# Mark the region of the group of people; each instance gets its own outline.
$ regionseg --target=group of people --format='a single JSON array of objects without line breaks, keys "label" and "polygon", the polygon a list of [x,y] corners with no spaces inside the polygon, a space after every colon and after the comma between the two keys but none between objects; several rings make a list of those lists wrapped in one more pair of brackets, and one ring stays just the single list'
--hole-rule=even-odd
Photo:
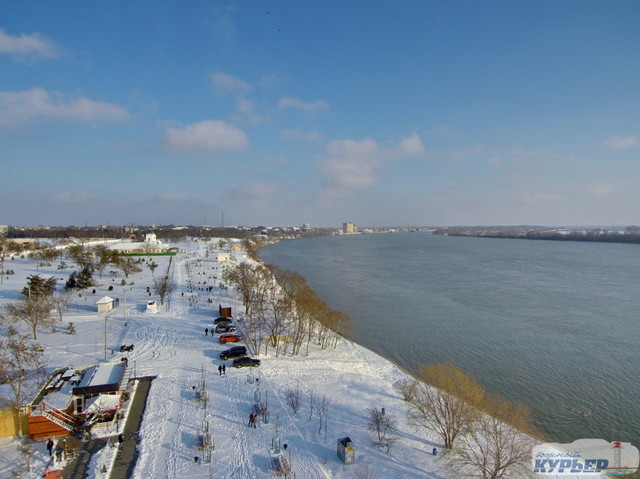
[{"label": "group of people", "polygon": [[54,464],[65,459],[66,454],[67,452],[67,448],[66,439],[63,439],[56,444],[54,442],[51,438],[47,441],[46,446],[49,456],[53,458]]}]

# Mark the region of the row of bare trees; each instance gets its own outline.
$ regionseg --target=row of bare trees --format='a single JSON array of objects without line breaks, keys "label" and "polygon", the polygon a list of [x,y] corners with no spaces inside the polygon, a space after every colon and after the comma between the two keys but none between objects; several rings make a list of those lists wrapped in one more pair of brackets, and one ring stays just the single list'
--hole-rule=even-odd
[{"label": "row of bare trees", "polygon": [[244,329],[247,340],[257,351],[273,348],[277,357],[280,353],[298,355],[306,345],[307,354],[310,342],[317,342],[322,348],[335,347],[340,336],[346,334],[350,325],[349,318],[346,314],[332,310],[321,300],[302,276],[297,273],[271,265],[244,262],[227,266],[223,273],[223,280],[228,284],[232,284],[241,295],[245,310]]},{"label": "row of bare trees", "polygon": [[434,431],[441,439],[445,448],[449,450],[447,456],[448,465],[461,477],[488,479],[500,479],[520,477],[527,477],[531,462],[531,453],[535,438],[541,435],[530,424],[530,413],[524,405],[510,402],[501,397],[487,393],[472,377],[454,365],[447,363],[422,367],[417,375],[418,380],[406,379],[398,381],[394,385],[408,403],[409,409],[409,422],[415,426]]}]

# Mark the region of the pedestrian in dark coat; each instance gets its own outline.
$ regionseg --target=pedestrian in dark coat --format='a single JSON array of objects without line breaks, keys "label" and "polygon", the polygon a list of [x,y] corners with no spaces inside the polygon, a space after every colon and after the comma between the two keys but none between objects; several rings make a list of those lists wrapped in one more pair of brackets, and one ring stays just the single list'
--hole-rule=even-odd
[{"label": "pedestrian in dark coat", "polygon": [[52,452],[54,447],[54,442],[51,440],[53,439],[49,439],[46,446],[48,451],[49,455],[52,456]]},{"label": "pedestrian in dark coat", "polygon": [[258,416],[255,412],[252,419],[253,427],[253,428],[257,428],[258,420]]},{"label": "pedestrian in dark coat", "polygon": [[224,364],[222,364],[222,374],[225,375],[226,375],[226,365]]},{"label": "pedestrian in dark coat", "polygon": [[249,418],[248,427],[251,427],[253,423],[254,415],[253,411],[251,414],[250,412]]},{"label": "pedestrian in dark coat", "polygon": [[205,328],[205,336],[209,335],[208,334],[208,330],[209,332],[208,328]]},{"label": "pedestrian in dark coat", "polygon": [[219,365],[218,367],[219,375],[222,375],[222,371],[223,369],[222,365]]}]

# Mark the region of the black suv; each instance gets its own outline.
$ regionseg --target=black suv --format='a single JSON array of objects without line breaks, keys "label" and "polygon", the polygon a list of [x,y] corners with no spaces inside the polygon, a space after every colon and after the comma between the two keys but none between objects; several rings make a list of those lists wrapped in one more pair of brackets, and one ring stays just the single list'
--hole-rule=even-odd
[{"label": "black suv", "polygon": [[214,324],[217,325],[222,324],[227,325],[232,323],[232,319],[219,317],[214,320]]},{"label": "black suv", "polygon": [[261,361],[258,359],[253,358],[249,357],[242,357],[237,359],[233,360],[233,366],[237,368],[245,367],[249,366],[250,367],[256,367],[260,365]]},{"label": "black suv", "polygon": [[247,350],[245,346],[235,346],[231,348],[220,353],[220,357],[224,360],[246,356]]}]

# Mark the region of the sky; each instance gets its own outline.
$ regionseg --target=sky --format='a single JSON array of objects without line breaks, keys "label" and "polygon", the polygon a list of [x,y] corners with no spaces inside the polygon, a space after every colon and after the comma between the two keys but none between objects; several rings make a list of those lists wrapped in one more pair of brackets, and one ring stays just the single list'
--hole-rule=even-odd
[{"label": "sky", "polygon": [[25,0],[0,4],[0,225],[84,225],[163,224],[192,225],[337,226],[348,221],[364,226],[536,224],[540,225],[627,225],[640,223],[640,3],[634,0],[433,1],[429,0],[367,1],[228,1],[44,2]]}]

